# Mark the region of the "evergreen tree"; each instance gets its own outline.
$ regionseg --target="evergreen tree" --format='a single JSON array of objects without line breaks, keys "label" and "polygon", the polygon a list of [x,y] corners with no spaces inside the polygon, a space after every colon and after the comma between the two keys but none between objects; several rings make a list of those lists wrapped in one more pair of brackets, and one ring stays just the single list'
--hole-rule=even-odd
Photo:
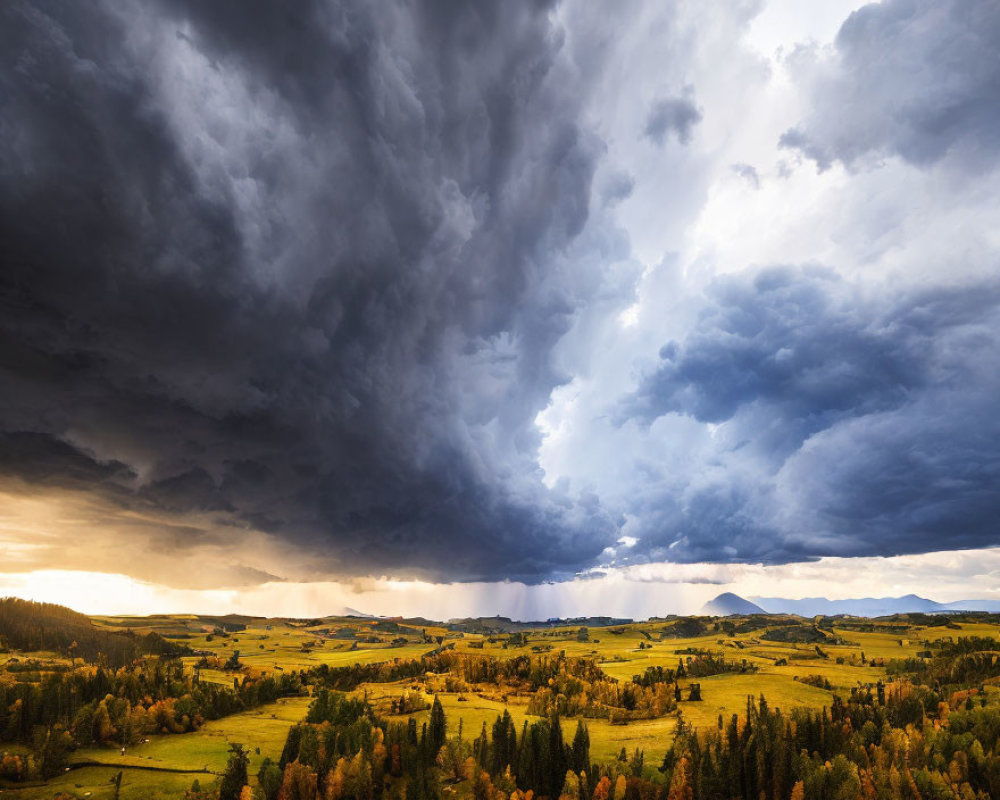
[{"label": "evergreen tree", "polygon": [[226,768],[221,781],[219,792],[219,800],[239,800],[242,789],[248,782],[248,771],[249,757],[248,753],[241,744],[231,743],[229,756]]},{"label": "evergreen tree", "polygon": [[590,744],[589,733],[586,726],[582,720],[579,720],[577,726],[574,736],[571,749],[571,768],[577,772],[583,771],[588,769],[590,765],[589,746]]},{"label": "evergreen tree", "polygon": [[282,773],[280,768],[269,758],[265,758],[257,774],[257,781],[265,800],[276,800],[282,781]]},{"label": "evergreen tree", "polygon": [[546,793],[549,797],[556,798],[561,794],[563,783],[568,766],[560,721],[558,715],[553,715],[549,722],[548,729],[548,747]]},{"label": "evergreen tree", "polygon": [[473,754],[477,764],[481,768],[485,768],[489,766],[488,762],[489,754],[489,745],[485,720],[482,726],[481,732],[473,744]]},{"label": "evergreen tree", "polygon": [[516,739],[516,732],[512,718],[508,710],[505,710],[502,716],[498,716],[493,726],[492,733],[492,751],[490,761],[490,772],[494,775],[500,775],[507,766],[516,767],[517,744]]},{"label": "evergreen tree", "polygon": [[435,695],[434,701],[432,705],[428,734],[430,737],[430,748],[435,757],[437,753],[444,744],[446,739],[447,724],[444,710],[439,698]]},{"label": "evergreen tree", "polygon": [[279,769],[283,772],[288,764],[294,761],[298,758],[299,746],[302,733],[302,729],[300,725],[294,725],[289,730],[286,739],[279,761]]}]

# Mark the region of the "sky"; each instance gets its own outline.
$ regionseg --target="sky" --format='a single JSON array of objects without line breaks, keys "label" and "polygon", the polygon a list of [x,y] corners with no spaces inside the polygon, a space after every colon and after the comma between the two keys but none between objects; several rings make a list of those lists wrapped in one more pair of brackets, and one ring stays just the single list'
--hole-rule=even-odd
[{"label": "sky", "polygon": [[691,614],[716,593],[837,598],[915,593],[945,601],[1000,595],[1000,57],[1000,5],[984,0],[656,2],[414,2],[102,0],[84,4],[13,0],[0,12],[0,593],[49,600],[94,613],[235,612],[313,616],[350,608],[381,614],[550,616]]}]

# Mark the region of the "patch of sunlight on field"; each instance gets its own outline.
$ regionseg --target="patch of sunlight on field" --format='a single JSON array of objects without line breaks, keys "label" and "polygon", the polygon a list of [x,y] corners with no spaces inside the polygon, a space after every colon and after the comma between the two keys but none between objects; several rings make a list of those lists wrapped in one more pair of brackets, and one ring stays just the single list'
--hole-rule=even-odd
[{"label": "patch of sunlight on field", "polygon": [[[596,761],[610,760],[618,755],[623,745],[630,754],[637,747],[645,751],[647,765],[660,763],[672,739],[676,723],[674,717],[664,717],[659,719],[630,721],[627,725],[612,725],[605,720],[585,719],[591,741],[591,758]],[[538,721],[539,717],[527,714],[527,698],[512,698],[507,704],[500,700],[487,699],[473,692],[459,694],[440,692],[435,695],[440,699],[447,718],[449,736],[457,736],[461,719],[462,737],[471,740],[480,735],[484,722],[490,734],[494,722],[506,709],[512,715],[519,737],[525,721]],[[356,691],[360,694],[367,692],[370,701],[377,705],[381,698],[397,697],[411,685],[408,681],[391,684],[365,684]],[[390,721],[404,721],[412,716],[421,724],[429,719],[429,710],[407,715],[385,716]],[[562,720],[564,738],[570,742],[577,726],[577,717]],[[435,694],[424,694],[425,700],[432,702]]]},{"label": "patch of sunlight on field", "polygon": [[[818,709],[831,703],[832,696],[831,692],[798,682],[785,675],[764,673],[746,674],[737,673],[712,676],[695,680],[701,685],[702,702],[681,701],[680,709],[686,721],[698,728],[716,727],[719,713],[723,715],[725,723],[733,714],[745,715],[748,697],[758,698],[762,693],[770,706],[787,712],[797,707]],[[681,685],[683,690],[687,682],[682,680]],[[682,696],[688,697],[685,689]]]},{"label": "patch of sunlight on field", "polygon": [[432,645],[420,644],[388,648],[359,649],[354,651],[328,652],[317,653],[318,660],[332,667],[350,666],[356,664],[368,664],[401,659],[406,660],[415,659],[432,649]]},{"label": "patch of sunlight on field", "polygon": [[[627,725],[612,725],[604,720],[586,720],[591,742],[591,760],[604,762],[615,759],[623,746],[630,757],[636,748],[644,751],[645,765],[650,768],[659,766],[673,738],[677,720],[672,716],[649,720],[630,721]],[[568,721],[563,727],[570,737],[575,729],[575,721]]]},{"label": "patch of sunlight on field", "polygon": [[845,696],[850,695],[850,690],[859,685],[872,684],[886,679],[886,672],[883,668],[846,665],[838,665],[832,660],[816,660],[793,662],[786,666],[774,666],[767,668],[770,672],[791,678],[818,675],[829,681],[834,691],[838,691]]}]

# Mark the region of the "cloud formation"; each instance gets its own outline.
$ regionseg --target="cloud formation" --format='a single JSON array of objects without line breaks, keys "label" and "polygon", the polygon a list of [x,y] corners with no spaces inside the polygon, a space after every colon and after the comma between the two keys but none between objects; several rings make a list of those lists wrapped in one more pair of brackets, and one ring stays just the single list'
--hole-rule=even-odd
[{"label": "cloud formation", "polygon": [[837,160],[851,167],[861,161],[896,156],[916,165],[929,165],[958,150],[960,160],[975,169],[994,163],[1000,146],[996,132],[1000,124],[1000,65],[995,56],[1000,36],[1000,8],[995,3],[923,0],[890,0],[867,5],[851,14],[838,32],[835,56],[817,61],[815,51],[802,51],[795,58],[796,68],[809,75],[811,106],[805,118],[781,137],[782,145],[797,149],[825,170]]},{"label": "cloud formation", "polygon": [[687,87],[683,95],[658,99],[649,111],[644,132],[647,137],[661,147],[672,133],[680,144],[689,144],[693,129],[702,120],[702,111],[695,105],[691,88]]},{"label": "cloud formation", "polygon": [[[312,0],[294,9],[263,2],[168,0],[68,4],[45,1],[8,3],[0,12],[0,493],[0,556],[24,574],[47,567],[110,570],[123,555],[148,554],[131,577],[195,589],[376,576],[535,585],[602,568],[767,563],[997,546],[999,431],[992,409],[1000,328],[998,149],[1000,15],[994,4],[897,0],[840,11],[800,30],[776,8],[624,3],[613,17],[589,4],[463,5],[427,0],[377,9],[355,0]],[[685,583],[716,579],[715,567],[684,568]]]},{"label": "cloud formation", "polygon": [[616,525],[601,508],[556,496],[533,475],[537,435],[531,420],[561,376],[548,354],[587,295],[593,278],[558,262],[586,222],[599,142],[577,123],[582,94],[561,54],[562,34],[543,5],[510,9],[427,3],[378,12],[362,3],[312,3],[291,13],[272,4],[163,2],[155,4],[13,4],[3,10],[3,184],[0,193],[4,244],[2,409],[9,473],[68,488],[88,487],[129,510],[142,504],[178,515],[215,513],[219,524],[267,532],[313,549],[326,570],[536,579],[589,563],[613,536]]},{"label": "cloud formation", "polygon": [[992,408],[1000,383],[991,362],[1000,345],[1000,282],[883,293],[868,292],[824,269],[772,268],[720,278],[708,288],[709,301],[690,334],[661,348],[659,364],[620,405],[619,422],[649,424],[666,415],[679,415],[717,426],[711,460],[697,466],[680,496],[657,497],[644,509],[635,509],[646,547],[662,546],[673,560],[793,561],[816,556],[917,553],[946,548],[988,547],[1000,543],[995,521],[1000,510],[996,453],[1000,427]]}]

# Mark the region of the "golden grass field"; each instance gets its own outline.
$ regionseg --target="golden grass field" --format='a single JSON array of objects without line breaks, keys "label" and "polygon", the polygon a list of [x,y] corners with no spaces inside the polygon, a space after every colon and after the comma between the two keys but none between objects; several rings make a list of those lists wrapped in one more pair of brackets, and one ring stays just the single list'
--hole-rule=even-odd
[{"label": "golden grass field", "polygon": [[[433,627],[379,635],[380,643],[356,643],[333,637],[332,633],[351,627],[361,636],[372,635],[371,621],[354,618],[322,620],[312,626],[286,620],[253,619],[247,629],[224,636],[214,635],[205,620],[191,616],[143,618],[102,618],[98,623],[143,633],[152,630],[198,650],[210,651],[224,661],[238,648],[242,663],[266,672],[304,669],[322,664],[340,666],[415,658],[438,646],[423,637],[443,637],[458,650],[504,658],[525,654],[537,657],[534,646],[551,646],[551,652],[594,657],[609,676],[626,680],[652,666],[674,667],[690,647],[724,654],[729,660],[747,660],[759,669],[754,673],[729,673],[700,679],[703,701],[679,703],[685,721],[702,728],[745,710],[748,696],[764,695],[772,707],[787,709],[798,706],[819,708],[830,703],[833,692],[797,681],[797,677],[820,675],[829,682],[834,692],[848,693],[852,687],[886,678],[885,667],[860,664],[862,651],[869,660],[912,657],[925,648],[924,640],[972,635],[998,636],[996,625],[962,623],[951,627],[909,628],[880,632],[862,632],[834,627],[833,634],[849,643],[822,646],[827,658],[820,658],[813,645],[763,641],[764,628],[732,636],[716,631],[689,638],[658,639],[665,622],[635,623],[619,629],[590,628],[591,641],[577,642],[577,627],[531,630],[525,647],[503,647],[503,634],[496,641]],[[155,772],[141,767],[222,771],[230,741],[251,744],[251,774],[255,774],[263,757],[278,758],[289,726],[304,717],[310,699],[303,696],[209,723],[196,733],[152,737],[151,743],[130,749],[124,758],[116,749],[78,750],[73,761],[100,761],[102,765],[76,769],[40,787],[6,790],[2,796],[50,798],[61,789],[79,797],[112,798],[110,779],[123,768],[122,799],[176,797],[197,777],[209,784],[216,776],[191,772]],[[447,713],[449,734],[473,738],[507,708],[519,728],[526,717],[528,697],[504,696],[496,686],[460,694],[441,691],[443,680],[427,675],[420,680],[386,684],[366,684],[356,689],[384,709],[383,699],[409,689],[439,696]],[[588,720],[593,760],[611,760],[622,750],[644,749],[647,768],[658,766],[670,742],[678,721],[674,715],[615,726],[604,720]],[[200,678],[230,685],[234,674],[203,668]],[[571,737],[577,721],[564,719],[564,736]],[[406,638],[406,644],[390,645],[392,638]],[[430,712],[422,711],[413,715],[422,722]],[[191,670],[198,657],[184,659]],[[990,687],[991,700],[998,690]]]}]

